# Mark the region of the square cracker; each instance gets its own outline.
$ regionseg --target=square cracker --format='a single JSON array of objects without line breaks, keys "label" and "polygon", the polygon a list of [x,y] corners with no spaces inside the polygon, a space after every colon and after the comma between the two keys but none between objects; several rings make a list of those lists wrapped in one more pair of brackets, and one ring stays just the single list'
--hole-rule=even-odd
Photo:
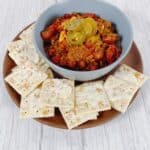
[{"label": "square cracker", "polygon": [[98,118],[97,117],[98,113],[97,112],[93,112],[85,113],[80,115],[74,110],[76,109],[68,110],[64,108],[59,108],[62,115],[65,121],[68,128],[71,129],[76,127],[90,120],[94,120]]},{"label": "square cracker", "polygon": [[43,82],[40,96],[43,100],[51,106],[54,107],[63,107],[68,108],[70,109],[74,107],[74,81],[65,79],[48,79]]},{"label": "square cracker", "polygon": [[32,36],[35,25],[34,23],[33,25],[32,25],[22,32],[19,36],[20,39],[31,42],[33,41]]},{"label": "square cracker", "polygon": [[17,67],[16,72],[15,70],[10,73],[5,79],[5,81],[9,84],[23,97],[27,96],[30,92],[34,90],[37,86],[47,78],[47,74],[40,71],[36,66],[29,62],[24,63],[26,64]]},{"label": "square cracker", "polygon": [[114,76],[115,76],[130,83],[135,85],[139,88],[141,87],[144,82],[148,79],[148,77],[132,68],[124,64],[120,65],[120,67],[115,71]]},{"label": "square cracker", "polygon": [[110,101],[112,107],[118,111],[123,112],[125,112],[127,109],[133,97],[137,90],[137,86],[129,83],[114,76],[110,75],[106,80],[104,84],[104,87],[109,98],[109,102]]},{"label": "square cracker", "polygon": [[[39,70],[47,74],[48,78],[54,78],[53,72],[48,66],[47,70],[46,68],[43,68],[43,66],[37,66]],[[21,68],[18,66],[15,67],[10,71],[14,72],[21,71]],[[44,66],[44,67],[45,67],[46,66]]]},{"label": "square cracker", "polygon": [[10,52],[14,50],[20,51],[18,50],[21,49],[22,49],[23,45],[24,47],[25,42],[21,40],[16,40],[18,41],[13,41],[9,43],[8,44],[6,48],[7,48],[8,52]]},{"label": "square cracker", "polygon": [[9,55],[17,65],[21,65],[25,63],[26,61],[30,61],[35,64],[38,64],[40,60],[40,57],[35,48],[34,45],[26,41],[18,40],[19,41],[14,41],[9,44],[8,47]]},{"label": "square cracker", "polygon": [[21,99],[20,110],[20,118],[37,118],[46,117],[50,117],[54,116],[54,108],[49,106],[45,104],[43,104],[43,100],[40,97],[40,90],[42,89],[38,88],[36,89],[26,97]]},{"label": "square cracker", "polygon": [[110,110],[111,108],[109,101],[103,86],[103,81],[93,81],[95,82],[90,82],[84,83],[80,85],[75,88],[76,105],[77,109],[76,107],[78,113],[93,112],[98,111],[96,112]]}]

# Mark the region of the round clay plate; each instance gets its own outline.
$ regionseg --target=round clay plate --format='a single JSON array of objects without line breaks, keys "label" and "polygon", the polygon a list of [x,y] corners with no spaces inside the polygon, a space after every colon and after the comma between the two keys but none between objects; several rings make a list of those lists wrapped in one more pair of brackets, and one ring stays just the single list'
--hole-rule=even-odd
[{"label": "round clay plate", "polygon": [[[98,120],[95,120],[89,121],[75,128],[76,129],[83,129],[97,126],[105,123],[106,122],[107,122],[121,114],[121,113],[118,112],[112,109],[112,110],[101,112],[101,113],[97,119]],[[135,43],[133,43],[130,53],[127,56],[122,62],[132,67],[138,71],[141,72],[143,72],[143,66],[142,61],[139,50],[138,49]],[[39,122],[40,122],[49,126],[54,126],[52,127],[67,129],[67,127],[58,109],[56,109],[55,113],[55,117],[46,118],[42,118],[34,119]],[[7,52],[4,60],[3,69],[3,74],[4,78],[10,73],[12,68],[17,65],[12,61],[8,55],[8,52]],[[20,98],[19,94],[5,82],[6,88],[11,98],[18,107],[19,107],[20,103]],[[29,25],[18,34],[14,39],[14,41],[19,39],[19,34],[30,26],[31,25]],[[135,100],[135,96],[138,94],[136,93],[131,103]],[[57,78],[57,75],[56,76]]]}]

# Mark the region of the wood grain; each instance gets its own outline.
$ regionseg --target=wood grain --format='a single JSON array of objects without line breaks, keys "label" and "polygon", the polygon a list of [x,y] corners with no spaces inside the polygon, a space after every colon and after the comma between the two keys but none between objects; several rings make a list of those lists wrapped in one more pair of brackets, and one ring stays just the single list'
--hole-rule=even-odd
[{"label": "wood grain", "polygon": [[[31,150],[75,150],[100,150],[98,149],[107,150],[149,150],[150,146],[150,96],[149,92],[150,88],[150,81],[145,84],[138,95],[137,100],[133,103],[128,112],[124,114],[112,121],[102,126],[90,129],[75,131],[69,131],[48,127],[32,120],[19,120],[18,115],[18,111],[17,107],[13,104],[6,92],[2,79],[2,64],[5,53],[5,48],[8,42],[24,27],[28,24],[34,21],[39,14],[50,5],[55,3],[55,0],[0,0],[0,19],[1,17],[0,26],[0,69],[0,120],[0,150]],[[129,0],[131,1],[123,0],[106,0],[116,5],[126,13],[130,19],[133,25],[134,29],[134,39],[138,46],[141,51],[142,57],[144,61],[144,69],[146,74],[150,75],[150,45],[149,47],[150,41],[150,16],[149,12],[150,8],[150,0]],[[61,1],[63,0],[56,0]]]}]

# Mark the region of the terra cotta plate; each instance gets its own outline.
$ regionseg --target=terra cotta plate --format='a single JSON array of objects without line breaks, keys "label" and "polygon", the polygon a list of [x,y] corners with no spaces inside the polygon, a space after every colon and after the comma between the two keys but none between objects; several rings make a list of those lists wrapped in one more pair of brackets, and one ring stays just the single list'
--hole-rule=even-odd
[{"label": "terra cotta plate", "polygon": [[[133,43],[130,53],[127,56],[122,62],[132,67],[138,71],[142,73],[143,72],[143,68],[142,59],[139,51],[135,43]],[[105,123],[106,122],[107,122],[121,114],[121,113],[118,112],[112,109],[113,110],[106,111],[101,113],[97,120],[89,121],[81,125],[74,129],[81,129],[88,128],[100,125]],[[39,122],[40,122],[49,126],[54,126],[52,127],[67,129],[67,127],[59,111],[59,110],[56,109],[55,113],[55,117],[48,118],[44,118],[34,119]],[[4,59],[3,70],[3,74],[4,78],[10,73],[12,68],[17,65],[12,61],[8,55],[8,51]],[[20,103],[20,98],[19,94],[5,82],[6,88],[8,92],[8,93],[15,104],[19,107]],[[18,40],[19,38],[19,34],[30,26],[31,25],[29,25],[20,32],[14,39],[14,40]],[[138,93],[136,93],[131,103],[134,101],[137,94]]]}]

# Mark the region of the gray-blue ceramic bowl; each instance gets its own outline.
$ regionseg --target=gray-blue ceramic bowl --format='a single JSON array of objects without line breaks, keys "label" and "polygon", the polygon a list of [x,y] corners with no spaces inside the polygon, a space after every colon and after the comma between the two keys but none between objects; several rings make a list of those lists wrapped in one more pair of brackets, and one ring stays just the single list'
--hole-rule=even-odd
[{"label": "gray-blue ceramic bowl", "polygon": [[[67,78],[80,81],[84,81],[93,80],[97,78],[101,77],[105,75],[114,69],[126,56],[129,52],[133,41],[133,31],[130,22],[125,14],[119,9],[115,6],[103,1],[89,0],[73,0],[71,1],[65,1],[67,2],[57,4],[50,7],[45,11],[42,14],[38,19],[36,23],[34,31],[33,36],[34,43],[37,50],[41,55],[47,62],[49,65],[54,71]],[[122,53],[120,57],[113,63],[103,68],[95,70],[96,71],[75,71],[67,69],[64,68],[54,64],[54,63],[49,60],[44,50],[43,43],[42,39],[40,34],[43,29],[52,22],[54,18],[61,16],[62,16],[66,13],[71,13],[73,12],[79,12],[83,13],[86,12],[90,12],[95,13],[103,18],[108,20],[116,24],[117,30],[121,36],[122,38],[122,43],[121,41],[122,49]]]}]

